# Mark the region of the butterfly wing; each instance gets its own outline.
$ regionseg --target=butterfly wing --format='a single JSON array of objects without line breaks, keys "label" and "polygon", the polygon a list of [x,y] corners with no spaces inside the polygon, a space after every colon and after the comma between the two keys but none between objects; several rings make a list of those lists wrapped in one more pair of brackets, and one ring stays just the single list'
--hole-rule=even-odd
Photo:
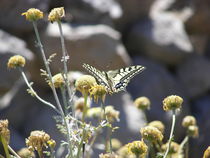
[{"label": "butterfly wing", "polygon": [[112,82],[112,84],[114,92],[118,92],[124,90],[125,90],[126,87],[131,79],[139,73],[143,71],[145,68],[146,67],[139,65],[135,65],[137,66],[132,66],[124,68],[118,69],[119,70],[109,71],[107,72],[108,76]]},{"label": "butterfly wing", "polygon": [[83,66],[86,70],[94,76],[99,83],[100,84],[104,86],[105,86],[108,91],[111,91],[107,78],[106,72],[102,71],[101,71],[90,65],[84,63]]}]

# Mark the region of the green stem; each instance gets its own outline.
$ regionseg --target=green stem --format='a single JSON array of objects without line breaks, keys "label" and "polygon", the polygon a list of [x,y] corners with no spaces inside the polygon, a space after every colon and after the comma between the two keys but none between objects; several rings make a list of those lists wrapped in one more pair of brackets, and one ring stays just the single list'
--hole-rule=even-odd
[{"label": "green stem", "polygon": [[172,117],[172,123],[170,135],[168,142],[168,146],[163,158],[166,158],[168,154],[170,149],[171,143],[173,136],[175,125],[176,118],[176,114],[175,110],[171,111],[173,112]]},{"label": "green stem", "polygon": [[0,136],[0,139],[2,143],[6,156],[6,158],[11,158],[9,153],[8,146],[8,145],[4,137]]},{"label": "green stem", "polygon": [[55,100],[60,112],[62,117],[67,130],[67,136],[69,148],[70,153],[71,157],[73,157],[72,148],[71,142],[70,139],[70,129],[68,125],[68,123],[65,117],[65,115],[63,111],[62,107],[58,98],[58,97],[54,84],[52,80],[52,76],[49,66],[49,64],[46,58],[43,46],[40,39],[39,33],[37,28],[37,24],[34,20],[33,25],[35,32],[35,34],[37,39],[38,45],[40,49],[43,61],[44,61],[45,67],[49,76],[49,79],[52,85],[51,87]]},{"label": "green stem", "polygon": [[179,155],[182,154],[184,149],[183,149],[185,145],[188,141],[189,140],[189,136],[187,136],[189,135],[185,136],[184,140],[181,142],[178,153]]},{"label": "green stem", "polygon": [[82,121],[84,124],[86,115],[88,109],[87,108],[87,103],[88,95],[86,93],[84,96],[84,107],[82,115]]},{"label": "green stem", "polygon": [[[64,72],[65,76],[64,74],[64,79],[67,90],[67,94],[68,92],[69,100],[72,96],[70,95],[72,94],[71,91],[69,83],[70,83],[68,76],[67,62],[68,58],[66,49],[65,44],[64,37],[62,29],[61,22],[59,21],[57,22],[58,24],[60,35],[60,37],[62,49],[63,62]],[[70,107],[72,108],[73,117],[75,115],[75,111],[74,106]],[[68,104],[69,105],[70,105],[69,101]]]},{"label": "green stem", "polygon": [[30,84],[23,70],[21,68],[19,69],[24,80],[26,84],[36,98],[43,103],[47,105],[53,109],[58,113],[61,114],[59,110],[57,110],[57,108],[52,104],[46,101],[40,97],[39,97]]},{"label": "green stem", "polygon": [[11,148],[8,144],[8,148],[10,152],[14,155],[15,155],[16,158],[22,158]]}]

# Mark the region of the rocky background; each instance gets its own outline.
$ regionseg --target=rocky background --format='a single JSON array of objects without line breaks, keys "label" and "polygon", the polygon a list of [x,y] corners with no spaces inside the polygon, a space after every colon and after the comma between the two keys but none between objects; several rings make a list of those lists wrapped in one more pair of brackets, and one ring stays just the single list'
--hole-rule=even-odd
[{"label": "rocky background", "polygon": [[[148,67],[144,72],[133,79],[127,89],[128,93],[122,93],[108,97],[107,104],[113,104],[121,113],[121,120],[117,125],[121,127],[114,136],[118,138],[124,143],[139,138],[139,130],[145,123],[144,114],[136,110],[133,105],[133,99],[142,96],[147,96],[151,101],[151,110],[146,112],[147,117],[149,121],[158,119],[163,121],[170,130],[170,114],[166,113],[162,110],[162,101],[167,95],[176,94],[181,96],[185,99],[182,111],[178,117],[175,140],[179,142],[183,139],[185,132],[179,124],[185,114],[192,114],[197,118],[200,131],[200,138],[190,140],[190,150],[193,158],[199,158],[210,143],[210,58],[210,0],[56,0],[17,0],[13,1],[1,0],[0,5],[0,119],[6,118],[10,121],[11,139],[11,145],[16,151],[25,145],[25,138],[28,137],[31,130],[44,130],[50,134],[53,139],[60,140],[61,137],[55,127],[55,123],[52,117],[55,113],[51,110],[29,95],[26,91],[26,87],[22,80],[18,71],[14,70],[8,70],[6,66],[7,61],[10,56],[18,54],[25,56],[27,60],[27,66],[25,69],[28,73],[30,80],[34,82],[34,87],[44,99],[54,102],[51,93],[44,80],[40,76],[40,68],[42,68],[42,60],[36,45],[33,29],[31,23],[27,22],[20,14],[31,8],[38,8],[47,13],[53,8],[63,6],[65,7],[66,15],[63,26],[66,41],[67,49],[70,55],[70,70],[84,71],[81,66],[82,63],[88,63],[95,66],[99,69],[107,70],[118,68],[125,66],[139,64]],[[46,21],[39,21],[39,28],[44,47],[48,56],[53,53],[61,54],[61,48],[57,26]],[[59,54],[51,65],[54,74],[62,70]]]}]

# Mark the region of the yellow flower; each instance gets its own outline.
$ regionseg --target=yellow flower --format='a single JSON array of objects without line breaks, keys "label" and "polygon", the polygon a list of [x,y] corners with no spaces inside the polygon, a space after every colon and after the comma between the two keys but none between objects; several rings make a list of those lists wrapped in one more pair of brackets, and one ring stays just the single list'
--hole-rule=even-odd
[{"label": "yellow flower", "polygon": [[88,95],[91,88],[97,84],[97,83],[94,77],[90,75],[84,75],[82,76],[76,80],[75,86],[77,90],[81,92],[83,95],[84,96]]},{"label": "yellow flower", "polygon": [[195,138],[197,138],[199,135],[199,130],[198,126],[194,125],[190,125],[192,126],[188,126],[187,130],[187,134],[192,137]]},{"label": "yellow flower", "polygon": [[188,127],[192,125],[196,125],[196,121],[197,122],[194,116],[185,116],[182,122],[182,126],[184,127]]},{"label": "yellow flower", "polygon": [[[172,154],[178,153],[179,149],[179,144],[173,141],[172,141],[170,146],[169,153]],[[164,152],[165,150],[166,152],[166,150],[168,147],[168,143],[164,144],[161,146],[161,148]]]},{"label": "yellow flower", "polygon": [[15,56],[10,57],[7,64],[7,67],[10,68],[24,67],[25,65],[25,58],[24,57],[19,55],[15,55]]},{"label": "yellow flower", "polygon": [[65,12],[64,7],[58,7],[60,8],[55,8],[51,10],[48,16],[48,20],[51,22],[59,21],[65,16]]},{"label": "yellow flower", "polygon": [[139,109],[143,110],[148,109],[150,108],[150,104],[151,104],[149,99],[146,97],[140,97],[138,98],[134,101],[134,105]]},{"label": "yellow flower", "polygon": [[105,109],[105,115],[107,119],[107,121],[111,123],[115,121],[113,120],[117,120],[118,121],[119,120],[119,116],[120,112],[116,110],[115,110],[113,106],[106,106]]},{"label": "yellow flower", "polygon": [[111,139],[112,145],[112,149],[116,150],[120,148],[122,145],[122,144],[118,139],[114,138]]},{"label": "yellow flower", "polygon": [[98,99],[101,99],[104,103],[106,95],[107,92],[105,87],[101,85],[96,85],[92,87],[89,92],[90,92],[90,95],[94,97],[95,102],[98,102]]},{"label": "yellow flower", "polygon": [[35,158],[35,156],[34,152],[31,151],[27,148],[22,148],[22,149],[18,151],[18,155],[22,158]]},{"label": "yellow flower", "polygon": [[9,124],[8,120],[0,120],[0,139],[1,137],[5,139],[7,144],[9,144],[10,136],[10,132],[8,128],[8,122]]},{"label": "yellow flower", "polygon": [[119,156],[117,154],[113,153],[108,153],[104,154],[101,154],[100,153],[99,158],[119,158]]},{"label": "yellow flower", "polygon": [[182,105],[183,101],[184,100],[180,97],[175,95],[173,95],[166,97],[163,101],[163,109],[166,111],[180,109]]},{"label": "yellow flower", "polygon": [[[85,104],[84,106],[84,98],[82,97],[80,98],[78,98],[75,102],[74,104],[75,108],[76,111],[83,112]],[[90,105],[90,100],[88,100],[87,102],[87,106],[89,109]]]},{"label": "yellow flower", "polygon": [[161,121],[155,120],[157,121],[153,121],[148,124],[150,126],[156,127],[157,129],[161,131],[162,134],[164,134],[165,127],[163,123]]},{"label": "yellow flower", "polygon": [[38,151],[42,151],[43,146],[44,147],[47,147],[48,141],[50,140],[50,136],[46,133],[44,131],[40,131],[36,130],[37,131],[33,131],[31,132],[29,137],[28,138],[27,140],[26,138],[26,145],[30,151],[34,151],[34,150]]},{"label": "yellow flower", "polygon": [[47,142],[50,148],[55,148],[56,144],[55,140],[51,139]]},{"label": "yellow flower", "polygon": [[23,13],[20,15],[25,15],[26,16],[26,20],[31,21],[35,21],[43,18],[43,12],[38,9],[32,8],[31,8],[27,10],[28,11]]},{"label": "yellow flower", "polygon": [[128,150],[129,152],[134,154],[138,157],[146,155],[148,148],[146,144],[142,141],[133,141],[133,142],[128,144],[127,147],[128,145]]},{"label": "yellow flower", "polygon": [[101,110],[103,110],[99,107],[95,107],[88,109],[87,113],[87,117],[90,117],[97,118],[101,116]]},{"label": "yellow flower", "polygon": [[[52,81],[54,84],[55,88],[60,88],[64,86],[65,82],[63,77],[61,73],[59,73],[57,74],[52,77]],[[51,86],[51,83],[48,84]]]},{"label": "yellow flower", "polygon": [[142,128],[141,128],[140,132],[143,139],[150,141],[154,143],[159,142],[157,141],[162,141],[163,137],[163,135],[160,130],[159,130],[155,127],[151,126],[147,126]]},{"label": "yellow flower", "polygon": [[204,158],[210,158],[210,146],[208,146],[208,147],[205,151],[203,157]]}]

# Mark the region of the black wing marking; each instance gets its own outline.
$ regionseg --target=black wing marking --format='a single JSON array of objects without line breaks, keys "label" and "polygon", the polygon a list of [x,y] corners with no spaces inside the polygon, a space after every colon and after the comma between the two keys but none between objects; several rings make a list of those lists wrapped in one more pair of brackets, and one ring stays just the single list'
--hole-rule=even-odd
[{"label": "black wing marking", "polygon": [[104,71],[101,71],[90,65],[84,63],[83,66],[86,70],[94,76],[99,83],[100,84],[105,86],[108,91],[110,91],[110,88],[108,82],[106,78],[106,75]]},{"label": "black wing marking", "polygon": [[115,92],[119,92],[120,91],[125,90],[126,87],[132,78],[145,69],[146,68],[140,65],[135,65],[137,66],[132,66],[124,68],[118,69],[120,70],[108,71],[107,74],[108,74],[111,79],[112,77],[113,86],[115,90]]}]

